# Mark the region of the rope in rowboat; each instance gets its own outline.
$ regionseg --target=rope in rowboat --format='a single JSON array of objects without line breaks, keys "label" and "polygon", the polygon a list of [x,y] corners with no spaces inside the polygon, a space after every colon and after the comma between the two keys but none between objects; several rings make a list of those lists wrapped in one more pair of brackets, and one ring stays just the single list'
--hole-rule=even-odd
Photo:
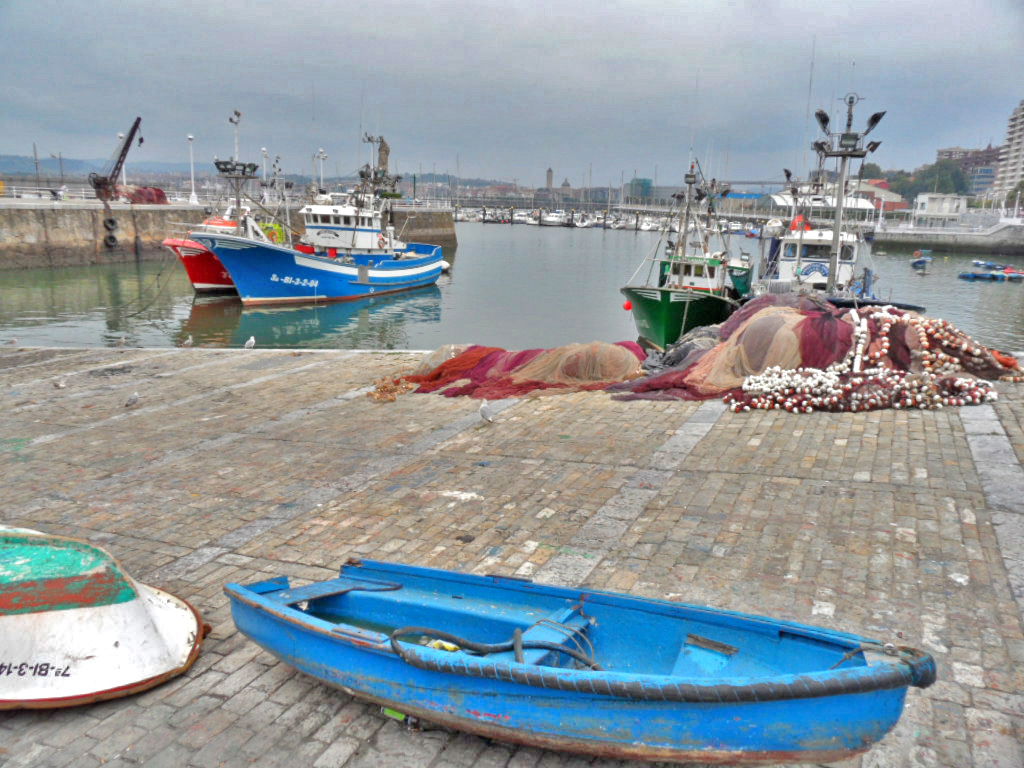
[{"label": "rope in rowboat", "polygon": [[936,681],[936,665],[930,654],[911,648],[898,648],[894,663],[829,671],[829,676],[821,677],[812,674],[781,674],[778,679],[762,679],[740,684],[713,681],[698,683],[668,676],[644,675],[629,676],[603,671],[585,655],[569,648],[539,641],[522,643],[522,647],[538,647],[566,654],[590,666],[589,670],[576,670],[519,663],[493,662],[456,652],[439,654],[433,650],[400,643],[398,637],[414,634],[440,638],[477,654],[516,650],[517,641],[492,644],[476,643],[445,632],[421,627],[401,627],[390,635],[391,648],[399,658],[417,668],[444,673],[491,679],[541,688],[636,700],[709,703],[758,702],[814,698],[908,687],[926,688]]}]

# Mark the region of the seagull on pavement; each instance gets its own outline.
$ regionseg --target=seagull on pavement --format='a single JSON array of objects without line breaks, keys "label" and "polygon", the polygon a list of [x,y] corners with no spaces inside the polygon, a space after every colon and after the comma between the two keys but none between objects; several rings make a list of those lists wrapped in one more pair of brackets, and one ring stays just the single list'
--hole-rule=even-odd
[{"label": "seagull on pavement", "polygon": [[250,349],[254,348],[256,342],[254,336],[250,336],[248,340],[245,342],[244,347],[246,349]]},{"label": "seagull on pavement", "polygon": [[193,338],[191,334],[189,334],[186,339],[181,342],[181,347],[191,347],[193,344]]},{"label": "seagull on pavement", "polygon": [[494,421],[495,413],[488,403],[487,399],[483,399],[479,409],[479,414],[482,420],[489,423],[493,423]]},{"label": "seagull on pavement", "polygon": [[66,388],[67,384],[66,378],[62,376],[57,380],[53,382],[53,386],[58,389]]},{"label": "seagull on pavement", "polygon": [[139,396],[138,392],[134,392],[127,400],[124,405],[126,408],[134,406],[139,400]]}]

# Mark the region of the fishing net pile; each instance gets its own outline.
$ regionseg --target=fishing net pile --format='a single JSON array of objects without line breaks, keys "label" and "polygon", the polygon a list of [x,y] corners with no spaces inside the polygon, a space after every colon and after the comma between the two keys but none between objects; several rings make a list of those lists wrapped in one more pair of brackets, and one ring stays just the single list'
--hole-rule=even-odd
[{"label": "fishing net pile", "polygon": [[632,342],[592,342],[545,349],[514,351],[480,345],[443,347],[432,353],[418,371],[399,380],[383,383],[383,387],[393,389],[417,384],[416,392],[441,394],[448,397],[463,396],[492,399],[521,396],[527,394],[556,394],[575,391],[602,390],[613,384],[642,376],[641,362],[646,355],[640,346]]},{"label": "fishing net pile", "polygon": [[869,410],[879,408],[937,408],[995,400],[996,393],[989,379],[1023,380],[1016,359],[978,344],[948,322],[887,306],[840,309],[809,295],[767,295],[749,303],[718,328],[719,343],[707,349],[707,329],[669,351],[672,366],[641,379],[610,387],[619,399],[705,399],[721,397],[735,410],[783,409],[795,412]]}]

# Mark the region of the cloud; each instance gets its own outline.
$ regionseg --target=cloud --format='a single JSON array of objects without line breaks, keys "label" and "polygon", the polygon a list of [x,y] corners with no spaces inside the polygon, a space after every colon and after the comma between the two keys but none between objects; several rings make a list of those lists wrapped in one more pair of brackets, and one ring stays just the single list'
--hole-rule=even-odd
[{"label": "cloud", "polygon": [[1024,63],[1024,12],[1016,0],[907,2],[615,2],[434,2],[421,5],[385,0],[367,4],[321,5],[295,1],[125,4],[106,0],[40,0],[0,5],[0,39],[6,54],[0,153],[27,154],[36,140],[41,152],[60,151],[67,157],[106,157],[135,115],[142,115],[146,144],[137,153],[149,160],[187,160],[186,134],[194,133],[197,162],[232,153],[231,109],[242,110],[242,154],[256,159],[263,145],[291,171],[305,172],[319,146],[328,150],[329,166],[346,173],[366,160],[360,130],[387,135],[400,170],[434,169],[540,185],[548,165],[577,185],[586,177],[601,185],[637,173],[667,182],[682,175],[692,148],[724,176],[776,179],[783,165],[802,167],[814,126],[808,115],[820,105],[840,117],[842,95],[853,90],[865,97],[857,120],[883,108],[888,114],[876,133],[884,143],[876,158],[883,167],[913,167],[933,160],[936,147],[1003,142],[1007,117],[1024,95],[1018,79]]}]

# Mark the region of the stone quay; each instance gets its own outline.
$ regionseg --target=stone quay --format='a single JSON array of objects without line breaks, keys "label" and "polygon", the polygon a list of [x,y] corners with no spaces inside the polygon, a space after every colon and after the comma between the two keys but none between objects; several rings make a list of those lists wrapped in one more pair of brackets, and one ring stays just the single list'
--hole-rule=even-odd
[{"label": "stone quay", "polygon": [[481,421],[477,400],[411,393],[383,403],[367,396],[379,378],[408,372],[424,358],[421,352],[182,349],[29,349],[0,345],[0,497],[3,523],[86,539],[107,548],[137,579],[189,599],[213,627],[191,671],[139,696],[65,710],[0,712],[0,765],[16,768],[308,766],[312,767],[609,768],[620,763],[520,747],[430,727],[412,732],[374,707],[306,677],[262,651],[234,629],[222,585],[287,575],[300,582],[330,578],[347,558],[355,556],[599,588],[780,617],[924,648],[938,660],[939,682],[924,691],[911,689],[899,726],[866,754],[836,767],[1024,765],[1024,471],[1024,388],[998,383],[999,401],[987,405],[932,411],[888,410],[851,414],[730,413],[721,402],[621,402],[600,391],[499,401],[493,424]]},{"label": "stone quay", "polygon": [[[0,198],[0,269],[52,267],[126,262],[164,258],[168,252],[160,245],[166,237],[184,237],[191,225],[198,224],[211,215],[222,215],[224,205],[219,208],[185,205],[142,205],[112,202],[106,210],[97,202],[28,202]],[[397,206],[392,215],[396,231],[403,240],[441,245],[446,252],[458,246],[453,213],[449,210]],[[291,208],[291,226],[298,236],[305,230],[297,204]],[[246,202],[255,212],[259,212],[259,206]]]}]

